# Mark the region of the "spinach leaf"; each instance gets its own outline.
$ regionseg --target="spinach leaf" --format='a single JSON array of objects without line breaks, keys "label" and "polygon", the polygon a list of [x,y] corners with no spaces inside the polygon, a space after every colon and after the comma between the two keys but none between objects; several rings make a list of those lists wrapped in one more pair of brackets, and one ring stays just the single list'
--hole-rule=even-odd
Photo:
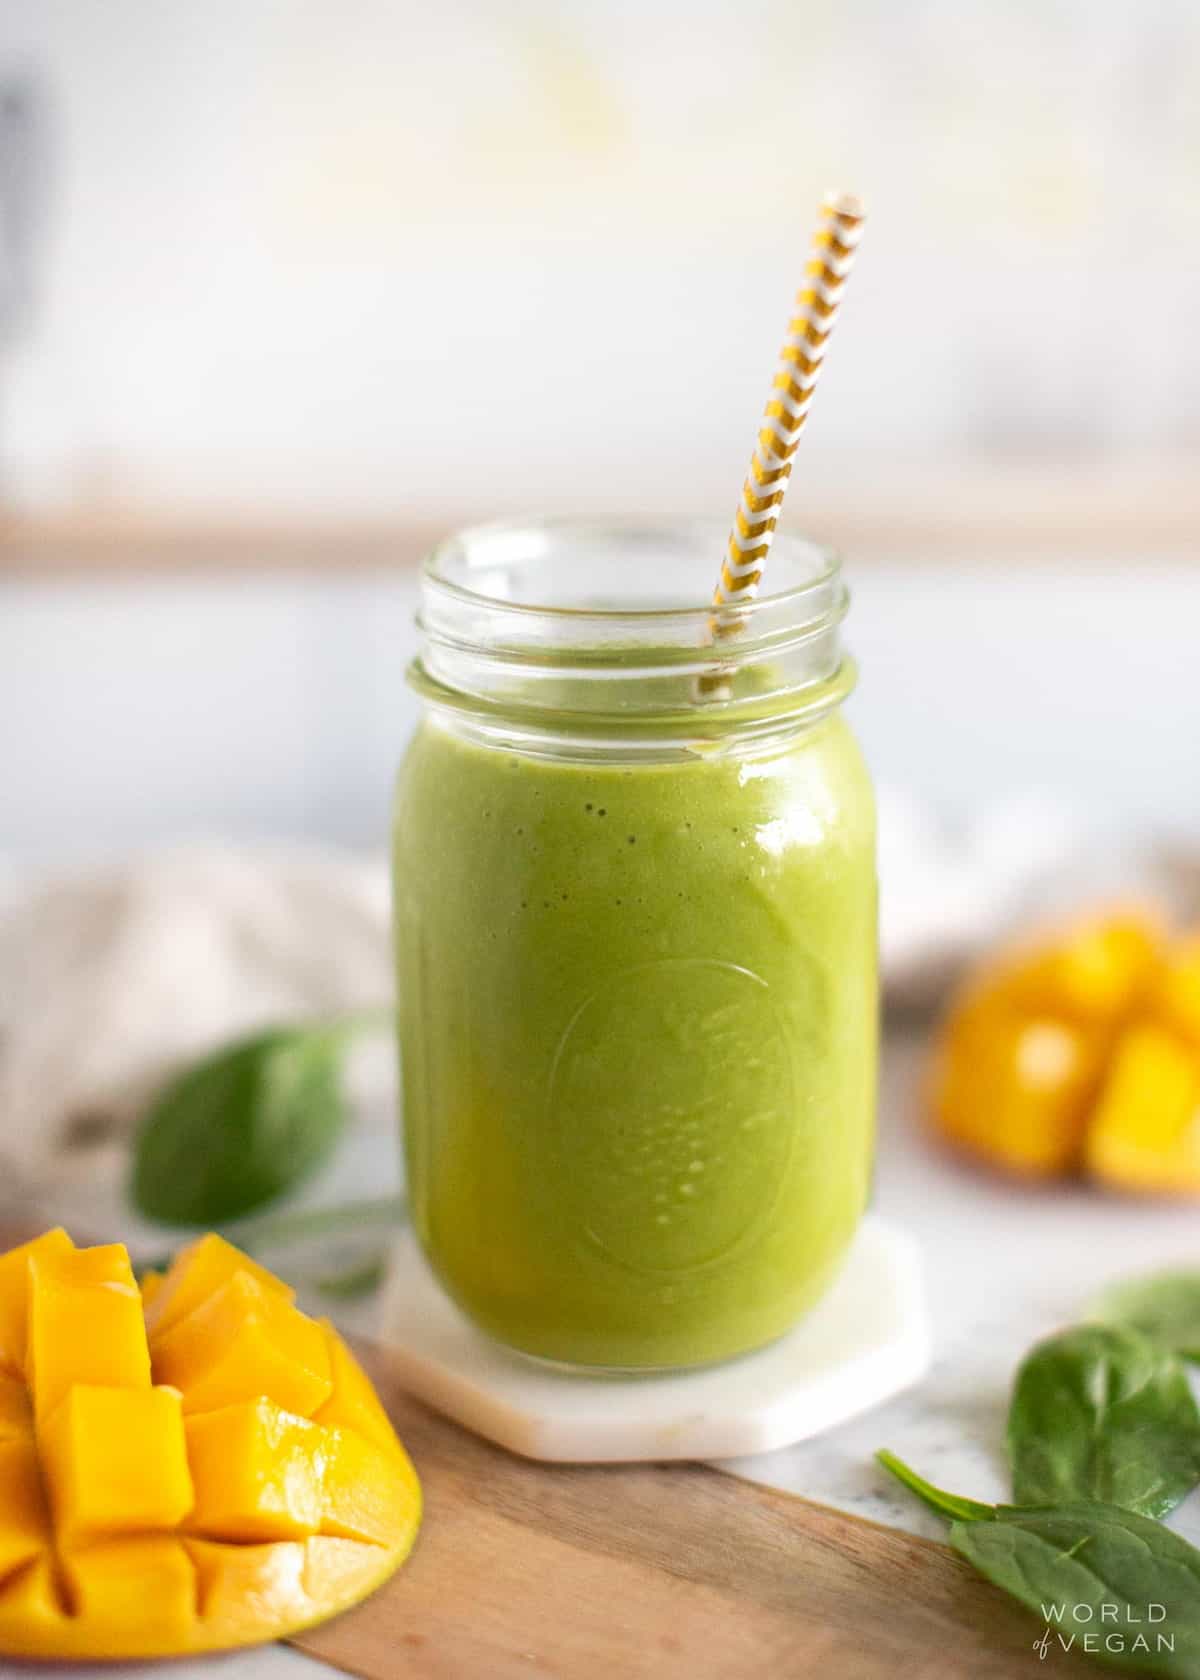
[{"label": "spinach leaf", "polygon": [[346,1122],[347,1107],[340,1081],[339,1057],[347,1036],[367,1022],[365,1016],[338,1024],[268,1030],[208,1056],[171,1082],[150,1108],[135,1143],[131,1191],[134,1203],[143,1214],[168,1224],[215,1225],[245,1214],[300,1184],[327,1158]]},{"label": "spinach leaf", "polygon": [[1068,1648],[1094,1655],[1101,1661],[1173,1680],[1194,1680],[1200,1672],[1200,1553],[1179,1535],[1144,1516],[1102,1505],[1081,1504],[1046,1510],[1010,1510],[990,1522],[954,1522],[949,1542],[984,1576],[1042,1618],[1047,1633],[1034,1644],[1043,1655],[1050,1649]]},{"label": "spinach leaf", "polygon": [[344,1301],[356,1300],[372,1293],[379,1288],[386,1274],[386,1256],[380,1251],[355,1264],[338,1271],[327,1271],[313,1279],[314,1287],[324,1296]]},{"label": "spinach leaf", "polygon": [[1110,1287],[1093,1304],[1090,1316],[1102,1322],[1123,1325],[1139,1330],[1163,1350],[1175,1352],[1187,1360],[1200,1361],[1200,1270],[1179,1270],[1154,1274]]},{"label": "spinach leaf", "polygon": [[881,1449],[875,1454],[877,1461],[913,1493],[933,1512],[950,1520],[973,1521],[994,1519],[997,1508],[965,1497],[954,1495],[931,1484],[889,1450]]},{"label": "spinach leaf", "polygon": [[1200,1416],[1181,1363],[1132,1329],[1087,1324],[1052,1337],[1036,1346],[1018,1369],[1009,1416],[1008,1435],[1016,1503],[1021,1506],[1054,1505],[1088,1501],[1120,1507],[1154,1517],[1166,1514],[1200,1482]]}]

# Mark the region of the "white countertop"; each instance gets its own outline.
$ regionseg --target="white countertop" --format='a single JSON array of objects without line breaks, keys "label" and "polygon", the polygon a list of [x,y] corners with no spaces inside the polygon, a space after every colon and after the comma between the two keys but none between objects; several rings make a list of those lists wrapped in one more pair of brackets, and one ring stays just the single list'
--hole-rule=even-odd
[{"label": "white countertop", "polygon": [[[925,1144],[916,1115],[921,1049],[911,1041],[897,1041],[886,1052],[876,1206],[916,1234],[925,1256],[936,1357],[928,1377],[906,1395],[816,1441],[736,1464],[739,1473],[891,1526],[940,1538],[943,1526],[874,1466],[873,1451],[887,1445],[933,1481],[982,1500],[1006,1496],[1003,1436],[1008,1384],[1017,1361],[1038,1336],[1079,1316],[1090,1296],[1110,1279],[1169,1264],[1200,1263],[1200,1215],[1194,1205],[1130,1202],[1079,1187],[1019,1188],[962,1166]],[[273,1648],[173,1666],[171,1680],[304,1680],[329,1669],[287,1648]],[[72,1680],[118,1680],[146,1669],[102,1667],[71,1670]],[[1200,1502],[1193,1500],[1174,1525],[1200,1543]],[[44,1669],[6,1663],[3,1680],[44,1680]]]}]

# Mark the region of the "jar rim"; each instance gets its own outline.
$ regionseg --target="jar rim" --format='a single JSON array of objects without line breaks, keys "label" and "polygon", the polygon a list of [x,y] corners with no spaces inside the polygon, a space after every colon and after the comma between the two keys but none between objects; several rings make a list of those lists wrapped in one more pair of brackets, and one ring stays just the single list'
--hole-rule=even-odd
[{"label": "jar rim", "polygon": [[[574,626],[626,624],[646,628],[695,622],[698,631],[707,626],[712,604],[708,597],[694,605],[571,605],[539,600],[514,600],[474,588],[448,575],[444,567],[452,556],[466,556],[471,547],[488,545],[496,565],[516,558],[519,544],[525,558],[534,558],[528,547],[539,538],[609,538],[624,542],[644,538],[663,541],[683,535],[713,537],[713,581],[723,554],[722,527],[715,521],[692,516],[628,515],[585,517],[565,514],[484,521],[459,529],[436,543],[422,562],[422,587],[453,601],[528,622],[538,619],[570,623]],[[828,599],[842,572],[841,554],[835,548],[792,533],[776,533],[771,549],[777,563],[806,554],[814,563],[810,575],[786,587],[764,590],[737,608],[739,623],[747,628],[809,600]],[[826,619],[828,604],[810,620],[800,619],[800,625]],[[763,575],[770,579],[770,559]]]},{"label": "jar rim", "polygon": [[[466,529],[439,543],[424,563],[417,620],[422,642],[409,681],[439,713],[468,717],[479,731],[492,724],[560,740],[631,739],[643,733],[669,740],[749,736],[794,726],[836,707],[853,681],[853,666],[843,655],[838,632],[849,601],[836,553],[800,537],[781,536],[770,558],[782,586],[735,610],[736,634],[714,637],[707,589],[708,557],[723,554],[726,531],[713,520],[662,518],[500,520]],[[696,600],[696,580],[704,579],[705,597]]]}]

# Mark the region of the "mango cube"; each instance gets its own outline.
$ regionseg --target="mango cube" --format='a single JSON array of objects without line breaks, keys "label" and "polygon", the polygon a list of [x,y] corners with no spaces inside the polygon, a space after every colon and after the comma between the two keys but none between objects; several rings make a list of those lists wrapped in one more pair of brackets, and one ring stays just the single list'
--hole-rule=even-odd
[{"label": "mango cube", "polygon": [[324,1535],[310,1537],[304,1544],[304,1586],[311,1601],[319,1604],[333,1596],[345,1602],[354,1603],[371,1591],[377,1583],[379,1548],[365,1546],[355,1541]]},{"label": "mango cube", "polygon": [[245,1629],[247,1638],[257,1637],[265,1616],[294,1623],[313,1613],[305,1584],[306,1548],[302,1540],[232,1545],[189,1537],[182,1541],[196,1572],[200,1617]]},{"label": "mango cube", "polygon": [[325,1535],[384,1545],[391,1544],[397,1530],[397,1521],[417,1513],[418,1503],[415,1480],[399,1445],[385,1452],[351,1430],[328,1430],[329,1442],[324,1465],[321,1532]]},{"label": "mango cube", "polygon": [[28,1370],[37,1420],[47,1417],[75,1384],[148,1389],[151,1383],[150,1360],[140,1295],[125,1247],[109,1245],[30,1257],[31,1283]]},{"label": "mango cube", "polygon": [[186,1419],[187,1450],[195,1488],[195,1505],[187,1526],[190,1532],[214,1538],[242,1541],[302,1538],[319,1530],[323,1508],[323,1479],[327,1431],[305,1419],[292,1415],[264,1397],[254,1402],[232,1406]]},{"label": "mango cube", "polygon": [[328,1353],[332,1390],[327,1400],[313,1415],[315,1422],[352,1429],[386,1452],[399,1451],[399,1443],[389,1418],[369,1380],[341,1338],[326,1319],[321,1324]]},{"label": "mango cube", "polygon": [[0,1440],[30,1438],[33,1430],[32,1413],[27,1388],[19,1379],[7,1377],[0,1373]]},{"label": "mango cube", "polygon": [[211,1233],[193,1241],[178,1254],[167,1273],[157,1285],[152,1284],[146,1298],[146,1326],[153,1340],[216,1294],[238,1273],[248,1273],[267,1291],[290,1303],[294,1298],[294,1290],[218,1235]]},{"label": "mango cube", "polygon": [[1092,1175],[1123,1188],[1161,1194],[1200,1192],[1200,1057],[1195,1049],[1164,1029],[1150,1024],[1129,1028],[1119,1042],[1088,1133],[1085,1161]]},{"label": "mango cube", "polygon": [[1174,1030],[1200,1052],[1200,935],[1194,935],[1179,943],[1171,952],[1155,988],[1152,1000],[1152,1012],[1161,1022]]},{"label": "mango cube", "polygon": [[192,1507],[193,1491],[187,1459],[180,1394],[167,1387],[137,1390],[76,1385],[42,1427],[40,1438],[42,1455],[57,1530],[67,1545],[77,1543],[82,1537],[175,1528]]},{"label": "mango cube", "polygon": [[73,1246],[67,1233],[60,1228],[46,1232],[36,1239],[0,1256],[0,1368],[23,1377],[27,1362],[28,1313],[30,1293],[30,1260],[65,1253]]},{"label": "mango cube", "polygon": [[0,1578],[7,1576],[39,1555],[49,1545],[51,1530],[40,1473],[37,1450],[32,1438],[24,1441],[0,1441]]},{"label": "mango cube", "polygon": [[86,1547],[63,1555],[63,1575],[74,1618],[93,1618],[118,1635],[126,1630],[158,1649],[181,1648],[187,1640],[195,1619],[196,1585],[194,1567],[178,1537],[163,1534],[124,1539]]},{"label": "mango cube", "polygon": [[1101,1073],[1103,1043],[1084,1030],[1065,1021],[994,1010],[982,1000],[950,1020],[934,1068],[932,1096],[935,1121],[947,1139],[986,1156],[1007,1170],[1035,1177],[1054,1175],[1072,1166],[1080,1156],[1090,1101]]},{"label": "mango cube", "polygon": [[1144,913],[1117,913],[1082,921],[1013,963],[1006,979],[1014,997],[1036,1012],[1046,1011],[1085,1026],[1112,1026],[1120,1022],[1144,997],[1154,981],[1162,952],[1162,935],[1156,923]]},{"label": "mango cube", "polygon": [[239,1271],[188,1316],[174,1323],[154,1342],[155,1379],[183,1390],[185,1413],[204,1412],[269,1394],[283,1410],[309,1417],[326,1401],[332,1387],[326,1343],[320,1326],[291,1305],[279,1292],[268,1290],[249,1271]]},{"label": "mango cube", "polygon": [[61,1600],[59,1586],[47,1555],[39,1557],[24,1568],[18,1568],[0,1581],[0,1650],[37,1656],[57,1654],[61,1644],[63,1627],[67,1620],[66,1607]]}]

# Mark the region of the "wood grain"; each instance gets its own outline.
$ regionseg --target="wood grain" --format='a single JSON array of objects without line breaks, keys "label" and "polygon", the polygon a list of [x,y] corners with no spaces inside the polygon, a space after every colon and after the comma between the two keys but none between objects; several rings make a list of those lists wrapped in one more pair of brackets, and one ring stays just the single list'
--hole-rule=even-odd
[{"label": "wood grain", "polygon": [[[399,1576],[359,1609],[296,1640],[299,1647],[365,1680],[529,1680],[750,1680],[754,1677],[815,1676],[845,1680],[1016,1680],[1042,1668],[1031,1648],[1040,1627],[945,1548],[700,1466],[549,1467],[515,1458],[436,1416],[401,1391],[380,1349],[359,1348],[421,1473],[427,1503],[424,1527],[413,1557]],[[1056,1680],[1093,1673],[1092,1667],[1059,1652],[1053,1660]]]}]

